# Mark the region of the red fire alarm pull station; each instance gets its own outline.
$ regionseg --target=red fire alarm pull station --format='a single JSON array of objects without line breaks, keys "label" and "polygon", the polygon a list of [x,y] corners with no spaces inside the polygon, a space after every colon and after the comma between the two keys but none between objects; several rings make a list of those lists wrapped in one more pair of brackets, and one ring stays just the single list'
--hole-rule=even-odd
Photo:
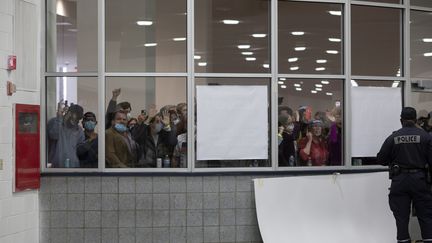
[{"label": "red fire alarm pull station", "polygon": [[16,70],[16,66],[17,62],[16,57],[15,55],[9,55],[8,58],[8,63],[7,61],[8,65],[7,70],[11,71],[12,70]]},{"label": "red fire alarm pull station", "polygon": [[39,128],[40,118],[40,109],[39,105],[33,105],[15,104],[14,108],[15,114],[15,185],[14,190],[15,192],[33,189],[38,189],[40,186],[40,132]]}]

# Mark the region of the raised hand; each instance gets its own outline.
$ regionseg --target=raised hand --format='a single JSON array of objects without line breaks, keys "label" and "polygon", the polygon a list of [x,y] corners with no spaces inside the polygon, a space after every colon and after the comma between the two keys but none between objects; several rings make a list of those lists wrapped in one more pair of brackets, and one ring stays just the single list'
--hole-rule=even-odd
[{"label": "raised hand", "polygon": [[116,101],[118,97],[121,93],[121,88],[117,88],[119,89],[114,89],[112,92],[112,100],[115,101]]}]

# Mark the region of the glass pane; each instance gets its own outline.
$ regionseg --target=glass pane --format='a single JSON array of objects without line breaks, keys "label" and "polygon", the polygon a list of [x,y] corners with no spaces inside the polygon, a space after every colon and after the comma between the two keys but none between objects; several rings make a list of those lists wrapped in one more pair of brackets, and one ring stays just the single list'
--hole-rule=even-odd
[{"label": "glass pane", "polygon": [[411,53],[411,77],[420,78],[432,78],[432,27],[432,14],[429,12],[415,11],[411,11]]},{"label": "glass pane", "polygon": [[411,91],[412,89],[411,97],[411,101],[412,107],[416,108],[417,112],[418,121],[418,125],[422,127],[426,131],[432,134],[432,80],[424,80],[420,81],[413,81],[411,85]]},{"label": "glass pane", "polygon": [[397,76],[401,71],[402,43],[401,39],[402,35],[401,29],[402,17],[402,10],[376,7],[356,6],[352,6],[352,74],[366,76]]},{"label": "glass pane", "polygon": [[47,155],[48,161],[47,167],[58,168],[96,168],[98,165],[98,139],[97,132],[98,126],[97,122],[98,110],[98,105],[97,78],[93,77],[58,77],[56,78],[47,78],[46,93],[46,97],[47,105],[46,109],[47,113]]},{"label": "glass pane", "polygon": [[361,0],[359,1],[370,2],[386,3],[395,4],[402,4],[403,2],[403,0]]},{"label": "glass pane", "polygon": [[432,1],[428,0],[411,0],[411,3],[410,1],[411,6],[429,7],[432,7]]},{"label": "glass pane", "polygon": [[156,77],[135,77],[131,78],[125,77],[115,77],[106,79],[106,103],[107,107],[106,122],[106,168],[143,167],[183,168],[187,167],[187,129],[186,78]]},{"label": "glass pane", "polygon": [[278,129],[278,160],[279,166],[339,166],[343,165],[343,117],[342,113],[343,101],[343,80],[296,79],[291,79],[279,78],[278,84]]},{"label": "glass pane", "polygon": [[[352,124],[352,134],[362,134],[355,138],[356,135],[353,135],[351,143],[352,149],[352,166],[371,165],[376,165],[380,164],[376,160],[376,155],[385,139],[395,130],[399,129],[399,114],[402,107],[403,91],[403,83],[399,81],[363,80],[351,80],[352,94],[353,99],[352,103],[356,102],[364,108],[358,110],[358,106],[351,108],[357,111],[352,114],[353,123]],[[362,101],[354,100],[359,95],[354,95],[354,88],[370,88],[362,91],[370,93],[366,96],[361,96]],[[396,117],[388,114],[388,110],[394,111],[394,105],[399,106]],[[368,138],[367,142],[363,139],[355,139],[361,137]],[[386,133],[382,133],[383,129],[387,130],[391,130]],[[369,102],[363,102],[366,98]],[[360,150],[354,148],[362,148]],[[399,97],[397,101],[395,98]],[[393,126],[395,129],[391,129]]]},{"label": "glass pane", "polygon": [[270,157],[270,128],[269,124],[270,100],[270,80],[261,78],[196,78],[196,107],[197,115],[196,128],[197,132],[196,137],[196,168],[222,167],[266,167],[271,166]]},{"label": "glass pane", "polygon": [[106,70],[112,72],[186,72],[186,0],[180,0],[106,0]]},{"label": "glass pane", "polygon": [[279,18],[279,72],[284,73],[332,74],[343,74],[343,52],[342,31],[343,27],[342,4],[312,3],[283,1],[279,1],[279,10],[278,14]]},{"label": "glass pane", "polygon": [[98,55],[97,40],[97,0],[78,0],[74,1],[62,0],[47,0],[46,53],[46,63],[48,72],[78,72],[97,71],[97,59]]},{"label": "glass pane", "polygon": [[219,72],[230,73],[243,72],[247,73],[260,72],[269,72],[270,58],[270,49],[269,45],[270,37],[270,0],[245,0],[227,1],[205,0],[195,0],[195,68],[196,72]]}]

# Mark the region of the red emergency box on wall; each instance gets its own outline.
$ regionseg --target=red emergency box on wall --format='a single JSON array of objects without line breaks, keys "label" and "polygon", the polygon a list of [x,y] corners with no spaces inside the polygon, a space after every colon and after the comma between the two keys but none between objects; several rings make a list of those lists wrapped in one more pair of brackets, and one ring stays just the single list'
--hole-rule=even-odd
[{"label": "red emergency box on wall", "polygon": [[15,114],[15,188],[14,186],[15,191],[21,191],[31,189],[38,189],[40,186],[40,131],[39,127],[40,119],[40,109],[39,105],[33,105],[15,104],[14,108]]}]

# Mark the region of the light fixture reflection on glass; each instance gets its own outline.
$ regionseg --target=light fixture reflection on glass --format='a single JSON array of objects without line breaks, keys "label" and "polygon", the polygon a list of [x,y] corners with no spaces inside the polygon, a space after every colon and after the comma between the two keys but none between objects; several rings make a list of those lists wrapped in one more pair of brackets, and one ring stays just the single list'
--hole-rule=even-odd
[{"label": "light fixture reflection on glass", "polygon": [[73,24],[66,22],[65,22],[57,22],[56,25],[59,26],[69,26]]},{"label": "light fixture reflection on glass", "polygon": [[152,47],[157,46],[157,43],[145,43],[144,46],[147,47]]},{"label": "light fixture reflection on glass", "polygon": [[290,33],[295,36],[300,36],[304,35],[305,32],[299,31],[295,31]]},{"label": "light fixture reflection on glass", "polygon": [[242,55],[253,55],[253,52],[241,52]]},{"label": "light fixture reflection on glass", "polygon": [[194,59],[197,60],[201,59],[201,56],[198,55],[194,55]]},{"label": "light fixture reflection on glass", "polygon": [[302,51],[306,50],[306,47],[295,47],[294,50],[297,51]]},{"label": "light fixture reflection on glass", "polygon": [[268,64],[263,64],[263,67],[267,69],[271,66]]},{"label": "light fixture reflection on glass", "polygon": [[324,64],[322,63],[327,63],[327,60],[323,59],[319,59],[315,61],[317,62],[315,63]]},{"label": "light fixture reflection on glass", "polygon": [[339,38],[329,38],[327,39],[331,42],[341,42],[341,39]]},{"label": "light fixture reflection on glass", "polygon": [[302,91],[302,88],[296,88],[296,91]]},{"label": "light fixture reflection on glass", "polygon": [[290,70],[294,71],[299,70],[299,67],[297,66],[292,66],[294,67],[290,67]]},{"label": "light fixture reflection on glass", "polygon": [[284,89],[288,87],[285,85],[281,85],[281,89],[282,88]]},{"label": "light fixture reflection on glass", "polygon": [[263,34],[257,33],[256,34],[252,34],[253,37],[256,38],[263,38],[267,36],[267,34]]},{"label": "light fixture reflection on glass", "polygon": [[324,84],[329,84],[330,82],[326,80],[322,80],[321,83]]},{"label": "light fixture reflection on glass", "polygon": [[173,41],[177,41],[175,42],[181,41],[185,41],[186,39],[186,37],[179,37],[177,38],[173,38]]},{"label": "light fixture reflection on glass", "polygon": [[338,54],[338,51],[336,50],[326,50],[326,53],[331,54]]},{"label": "light fixture reflection on glass", "polygon": [[329,11],[330,14],[336,16],[341,16],[342,12],[340,11]]},{"label": "light fixture reflection on glass", "polygon": [[249,49],[250,47],[250,45],[238,45],[238,48],[241,49]]},{"label": "light fixture reflection on glass", "polygon": [[198,66],[207,66],[207,63],[205,62],[198,62]]},{"label": "light fixture reflection on glass", "polygon": [[432,38],[423,38],[422,41],[426,43],[431,43],[432,42]]},{"label": "light fixture reflection on glass", "polygon": [[279,80],[285,81],[287,79],[285,78],[279,78]]},{"label": "light fixture reflection on glass", "polygon": [[254,61],[257,59],[254,57],[246,57],[246,59],[245,57],[246,61]]},{"label": "light fixture reflection on glass", "polygon": [[423,55],[426,57],[431,57],[432,56],[432,52],[428,52],[430,53],[424,53]]},{"label": "light fixture reflection on glass", "polygon": [[330,92],[327,92],[326,95],[330,96],[334,95]]},{"label": "light fixture reflection on glass", "polygon": [[351,85],[354,87],[358,87],[358,83],[354,80],[351,80]]},{"label": "light fixture reflection on glass", "polygon": [[291,62],[289,63],[294,62],[298,61],[298,58],[297,57],[292,57],[294,58],[288,58],[288,62]]},{"label": "light fixture reflection on glass", "polygon": [[321,84],[315,84],[316,87],[323,87],[323,85]]},{"label": "light fixture reflection on glass", "polygon": [[311,94],[312,93],[316,94],[318,92],[315,90],[311,90]]},{"label": "light fixture reflection on glass", "polygon": [[316,91],[322,91],[322,88],[316,87],[318,88],[315,88]]},{"label": "light fixture reflection on glass", "polygon": [[301,87],[301,85],[296,83],[293,85],[296,87]]},{"label": "light fixture reflection on glass", "polygon": [[228,20],[223,20],[222,22],[227,25],[234,25],[239,24],[240,21],[238,20],[232,20],[226,19]]},{"label": "light fixture reflection on glass", "polygon": [[137,21],[137,23],[136,21],[137,25],[142,26],[151,26],[153,23],[153,21]]},{"label": "light fixture reflection on glass", "polygon": [[278,81],[278,84],[284,84],[284,82],[282,81]]},{"label": "light fixture reflection on glass", "polygon": [[392,88],[397,88],[399,85],[399,81],[394,81],[392,84]]},{"label": "light fixture reflection on glass", "polygon": [[318,67],[314,69],[317,71],[323,71],[327,68],[323,67]]},{"label": "light fixture reflection on glass", "polygon": [[72,29],[68,29],[68,31],[73,32],[77,32],[79,30],[75,28],[70,28]]}]

